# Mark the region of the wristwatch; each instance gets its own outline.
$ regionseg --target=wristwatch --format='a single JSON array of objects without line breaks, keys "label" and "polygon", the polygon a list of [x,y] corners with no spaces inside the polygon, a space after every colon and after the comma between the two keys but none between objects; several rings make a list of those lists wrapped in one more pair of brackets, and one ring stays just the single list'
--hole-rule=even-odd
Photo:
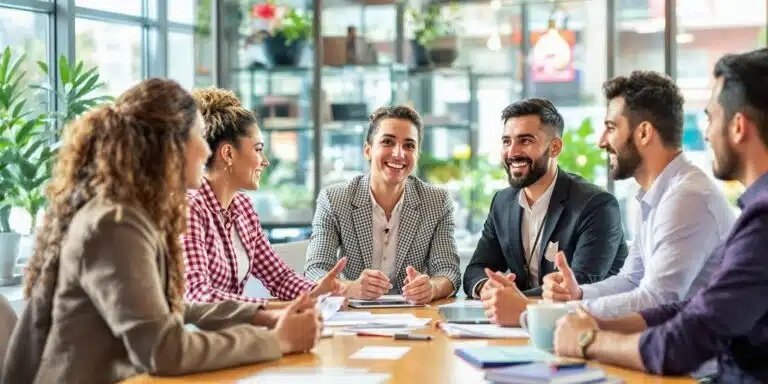
[{"label": "wristwatch", "polygon": [[586,352],[587,348],[594,342],[597,332],[597,329],[591,329],[584,332],[579,335],[578,343],[580,347],[581,351],[582,358],[587,359]]}]

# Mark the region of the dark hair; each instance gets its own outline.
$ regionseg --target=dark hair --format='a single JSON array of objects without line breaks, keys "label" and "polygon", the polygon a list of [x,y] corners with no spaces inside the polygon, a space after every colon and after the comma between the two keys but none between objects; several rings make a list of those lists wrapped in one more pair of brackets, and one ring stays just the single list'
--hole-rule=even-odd
[{"label": "dark hair", "polygon": [[663,144],[669,148],[679,148],[682,144],[683,118],[683,109],[684,99],[679,88],[669,76],[652,71],[638,71],[632,71],[629,77],[623,76],[618,76],[605,82],[602,87],[605,96],[608,101],[622,96],[625,100],[625,114],[629,121],[631,130],[644,121],[650,122],[661,138]]},{"label": "dark hair", "polygon": [[723,56],[716,64],[714,70],[714,76],[724,78],[722,90],[717,101],[724,107],[726,121],[730,121],[737,112],[741,112],[756,124],[761,138],[765,146],[768,147],[768,84],[768,48],[763,48],[740,54],[731,54]]},{"label": "dark hair", "polygon": [[[239,142],[238,138],[249,135],[248,129],[257,122],[255,114],[251,111],[243,107],[236,95],[231,90],[209,87],[209,88],[193,90],[192,95],[197,102],[205,123],[204,136],[210,148],[214,153],[223,141],[238,146]],[[210,156],[206,163],[206,167],[210,168],[216,156]]]},{"label": "dark hair", "polygon": [[549,134],[554,136],[561,137],[564,130],[564,120],[551,101],[544,98],[533,97],[518,101],[505,107],[502,112],[501,117],[502,122],[505,123],[510,118],[531,115],[536,115],[540,118],[541,124],[549,128]]},{"label": "dark hair", "polygon": [[413,124],[417,131],[418,135],[419,145],[421,144],[423,137],[423,125],[419,113],[411,107],[406,105],[395,105],[377,108],[369,117],[369,125],[366,137],[366,141],[370,146],[378,129],[380,121],[389,118],[407,120]]}]

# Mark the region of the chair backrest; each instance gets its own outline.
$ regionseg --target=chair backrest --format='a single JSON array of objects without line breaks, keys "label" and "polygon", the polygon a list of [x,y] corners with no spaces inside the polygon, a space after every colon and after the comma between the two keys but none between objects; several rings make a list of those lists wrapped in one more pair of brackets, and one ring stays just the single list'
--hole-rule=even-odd
[{"label": "chair backrest", "polygon": [[299,274],[303,275],[305,266],[306,254],[310,241],[308,240],[278,244],[274,244],[273,247],[277,255]]},{"label": "chair backrest", "polygon": [[0,378],[2,378],[3,363],[10,338],[17,321],[17,316],[6,297],[0,294]]},{"label": "chair backrest", "polygon": [[[302,241],[276,244],[272,244],[276,254],[300,275],[303,275],[304,271],[306,254],[309,244],[309,240]],[[269,298],[271,296],[267,289],[256,279],[252,277],[247,281],[244,291],[244,295],[251,297]]]}]

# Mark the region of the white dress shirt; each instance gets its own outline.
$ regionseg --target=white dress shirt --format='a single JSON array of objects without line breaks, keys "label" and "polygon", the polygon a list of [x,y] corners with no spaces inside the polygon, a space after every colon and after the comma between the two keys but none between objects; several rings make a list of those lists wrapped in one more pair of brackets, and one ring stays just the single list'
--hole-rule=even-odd
[{"label": "white dress shirt", "polygon": [[635,225],[636,233],[624,265],[618,274],[596,283],[581,286],[585,303],[590,311],[601,317],[615,317],[689,298],[706,285],[721,261],[717,255],[712,255],[713,249],[725,239],[735,219],[735,212],[713,181],[701,170],[689,162],[681,153],[665,167],[645,194],[641,188],[636,197],[640,205],[641,212]]},{"label": "white dress shirt", "polygon": [[[250,271],[250,261],[248,254],[238,233],[235,225],[232,224],[230,234],[231,238],[237,265],[236,268],[236,276],[238,277],[238,281],[243,281],[247,276]],[[227,219],[223,213],[219,214],[224,223]]]},{"label": "white dress shirt", "polygon": [[[542,246],[543,227],[551,198],[557,178],[557,167],[555,175],[549,186],[541,196],[530,206],[523,190],[519,192],[519,204],[523,209],[521,228],[521,236],[523,244],[524,256],[529,268],[529,279],[532,288],[539,287],[539,272],[541,252],[547,245]],[[538,244],[535,243],[538,236]]]},{"label": "white dress shirt", "polygon": [[393,210],[389,221],[387,218],[384,209],[379,206],[371,191],[370,193],[372,208],[372,221],[373,241],[372,268],[379,270],[386,275],[393,281],[397,274],[395,270],[395,262],[399,229],[401,207],[403,199],[402,195]]}]

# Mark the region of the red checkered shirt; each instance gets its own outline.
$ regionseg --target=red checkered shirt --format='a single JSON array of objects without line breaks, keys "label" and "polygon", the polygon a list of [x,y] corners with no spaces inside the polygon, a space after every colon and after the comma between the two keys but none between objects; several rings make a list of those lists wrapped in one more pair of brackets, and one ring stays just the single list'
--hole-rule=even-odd
[{"label": "red checkered shirt", "polygon": [[249,274],[260,280],[273,296],[283,300],[291,300],[301,292],[311,290],[315,284],[301,276],[276,255],[261,227],[259,218],[247,196],[239,191],[226,211],[215,196],[208,181],[204,178],[200,189],[186,192],[189,204],[187,232],[181,237],[185,261],[186,299],[195,302],[215,302],[228,299],[251,302],[264,303],[266,299],[246,297],[243,294],[248,275],[243,280],[239,280],[237,274],[237,261],[231,236],[233,224],[240,237],[250,262]]}]

